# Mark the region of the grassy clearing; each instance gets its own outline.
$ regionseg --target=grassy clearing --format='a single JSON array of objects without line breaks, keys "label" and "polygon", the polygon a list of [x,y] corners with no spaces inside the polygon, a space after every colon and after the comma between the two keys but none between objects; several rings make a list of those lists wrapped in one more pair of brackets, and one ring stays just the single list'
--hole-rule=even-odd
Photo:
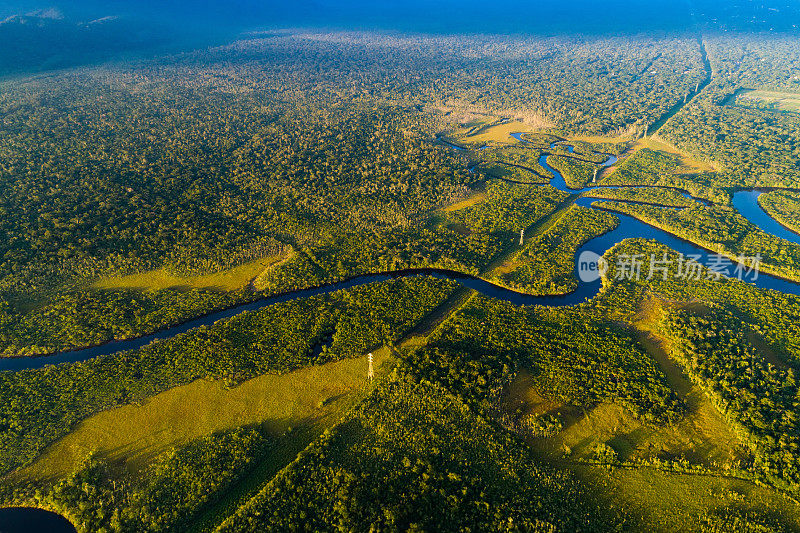
[{"label": "grassy clearing", "polygon": [[[49,479],[61,476],[73,471],[89,453],[94,452],[99,458],[106,459],[123,473],[136,475],[160,453],[199,437],[249,424],[266,422],[275,435],[281,435],[290,427],[315,425],[325,427],[335,423],[341,411],[359,401],[369,390],[366,384],[366,362],[362,357],[302,369],[282,375],[264,375],[227,390],[221,382],[201,380],[169,390],[154,396],[141,405],[134,404],[99,413],[79,423],[72,432],[49,446],[34,463],[13,475],[17,478]],[[386,348],[374,352],[377,371],[386,372],[395,362]]]},{"label": "grassy clearing", "polygon": [[[566,444],[576,452],[593,438],[601,442],[607,442],[617,451],[621,460],[646,459],[650,457],[669,458],[684,457],[691,462],[709,467],[729,465],[744,457],[746,453],[739,439],[702,391],[683,374],[678,364],[668,357],[670,347],[666,339],[659,335],[657,325],[664,306],[677,305],[665,303],[655,297],[649,297],[641,303],[639,311],[633,318],[633,326],[638,340],[650,355],[658,362],[670,385],[687,404],[688,414],[683,420],[673,422],[669,427],[654,427],[643,424],[629,412],[619,406],[600,405],[559,435],[560,444]],[[679,304],[683,306],[691,305],[695,307],[702,304]]]},{"label": "grassy clearing", "polygon": [[243,288],[268,267],[284,258],[281,256],[270,256],[249,262],[225,271],[204,275],[184,278],[175,276],[169,273],[163,268],[147,272],[102,279],[93,284],[92,288],[104,290],[127,289],[141,290],[190,289],[202,289],[222,291],[231,291]]},{"label": "grassy clearing", "polygon": [[501,143],[508,143],[515,142],[510,136],[511,133],[534,131],[534,129],[529,125],[519,121],[511,121],[503,124],[484,126],[476,130],[471,134],[461,139],[464,142],[482,144],[490,142]]},{"label": "grassy clearing", "polygon": [[[687,403],[688,415],[665,426],[657,426],[646,423],[622,406],[608,403],[598,405],[590,409],[584,409],[551,401],[533,387],[533,381],[527,373],[520,373],[507,390],[504,402],[505,411],[513,417],[555,415],[563,422],[564,429],[552,437],[532,439],[531,444],[538,450],[553,458],[560,457],[565,449],[571,450],[570,460],[590,460],[595,443],[606,443],[615,449],[621,461],[638,461],[652,458],[667,459],[685,458],[689,462],[711,468],[725,468],[746,457],[747,453],[739,439],[701,390],[684,375],[678,365],[668,357],[670,348],[665,339],[658,334],[657,325],[665,305],[679,305],[666,303],[650,296],[641,305],[632,322],[637,338],[646,350],[659,364],[670,386]],[[679,304],[697,306],[701,304]]]},{"label": "grassy clearing", "polygon": [[634,145],[635,149],[647,148],[676,156],[679,165],[674,173],[691,174],[703,172],[712,172],[717,170],[712,164],[699,160],[659,138],[656,136],[640,139]]},{"label": "grassy clearing", "polygon": [[672,173],[677,174],[686,174],[690,175],[705,172],[713,172],[719,170],[711,163],[698,160],[686,152],[680,150],[657,136],[653,136],[636,140],[619,158],[618,163],[602,170],[599,174],[598,179],[602,179],[614,173],[622,164],[629,157],[640,150],[646,148],[676,157],[677,167]]},{"label": "grassy clearing", "polygon": [[[615,468],[610,470],[604,467],[573,464],[569,466],[577,475],[596,489],[597,497],[610,506],[627,509],[630,515],[637,517],[638,523],[629,524],[628,530],[663,532],[698,531],[700,522],[716,511],[731,510],[748,511],[767,517],[785,526],[787,531],[800,531],[800,505],[771,489],[736,479],[665,472],[652,468]],[[773,531],[770,529],[747,529],[747,531]]]},{"label": "grassy clearing", "polygon": [[607,144],[605,143],[617,144],[622,142],[626,142],[630,140],[627,136],[614,137],[599,135],[584,135],[578,136],[570,137],[569,141],[581,141],[589,143],[598,144]]},{"label": "grassy clearing", "polygon": [[757,107],[760,109],[765,109],[788,112],[800,112],[800,94],[796,93],[782,92],[762,90],[743,91],[735,100],[737,105],[749,107]]},{"label": "grassy clearing", "polygon": [[651,466],[621,467],[592,466],[587,464],[596,443],[605,443],[612,447],[622,462],[657,457],[664,459],[686,458],[690,462],[725,471],[724,467],[744,457],[745,451],[737,437],[705,396],[666,355],[670,348],[655,328],[660,316],[666,307],[678,306],[703,311],[702,303],[673,303],[649,296],[641,305],[632,322],[644,347],[660,364],[670,384],[687,404],[689,413],[681,420],[662,426],[646,424],[620,405],[604,403],[587,410],[555,401],[534,386],[536,380],[527,372],[520,372],[506,390],[502,405],[504,412],[514,418],[556,415],[564,427],[552,437],[527,437],[528,444],[544,458],[572,471],[596,490],[598,497],[610,507],[626,509],[632,520],[627,529],[646,531],[698,531],[700,523],[712,514],[741,513],[753,514],[783,525],[790,531],[800,531],[800,505],[776,490],[724,475],[698,475],[669,472]]},{"label": "grassy clearing", "polygon": [[569,450],[569,460],[582,462],[593,459],[594,446],[598,443],[605,443],[612,447],[621,461],[645,460],[653,457],[664,459],[685,458],[692,463],[710,467],[731,464],[743,456],[737,439],[703,397],[697,398],[693,389],[683,398],[690,406],[690,414],[684,419],[665,427],[647,424],[627,409],[619,405],[608,403],[601,404],[589,409],[583,409],[553,401],[531,386],[533,382],[528,373],[520,373],[508,389],[504,402],[506,412],[516,417],[539,417],[543,415],[553,415],[563,423],[564,428],[554,436],[545,438],[530,438],[529,442],[533,448],[552,460],[559,460],[565,450]]},{"label": "grassy clearing", "polygon": [[709,163],[698,160],[687,153],[678,149],[657,136],[643,138],[636,141],[633,146],[633,151],[637,151],[643,148],[647,148],[677,157],[678,166],[673,172],[677,174],[693,174],[703,172],[712,172],[717,169]]},{"label": "grassy clearing", "polygon": [[484,201],[487,197],[486,192],[479,192],[472,195],[468,198],[450,205],[443,208],[442,207],[442,211],[447,212],[452,212],[460,210],[475,205]]},{"label": "grassy clearing", "polygon": [[[236,510],[244,504],[285,466],[294,460],[301,451],[320,435],[323,429],[334,426],[330,422],[325,425],[319,424],[311,426],[307,425],[294,432],[292,438],[278,446],[268,455],[256,469],[226,495],[225,499],[206,511],[196,522],[191,531],[211,531]],[[449,298],[429,314],[411,331],[402,339],[398,346],[399,350],[383,348],[374,352],[376,363],[380,365],[376,374],[379,379],[395,362],[385,354],[393,353],[396,357],[425,345],[432,334],[445,320],[464,305],[475,292],[461,286]],[[347,407],[354,405],[366,396],[363,394],[351,394]],[[340,408],[337,415],[345,410]],[[386,363],[380,363],[385,357]]]},{"label": "grassy clearing", "polygon": [[536,390],[534,378],[529,371],[525,369],[521,369],[509,385],[502,398],[501,403],[504,412],[509,413],[537,416],[555,412],[566,407],[564,403],[544,397]]}]

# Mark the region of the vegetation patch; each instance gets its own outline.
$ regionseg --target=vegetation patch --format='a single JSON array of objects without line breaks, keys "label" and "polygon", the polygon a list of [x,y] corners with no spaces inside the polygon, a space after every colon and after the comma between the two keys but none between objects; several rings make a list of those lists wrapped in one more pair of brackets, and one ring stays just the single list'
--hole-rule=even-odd
[{"label": "vegetation patch", "polygon": [[464,137],[463,141],[471,143],[507,143],[514,142],[510,135],[512,133],[523,132],[531,130],[531,126],[519,121],[508,121],[498,124],[492,124],[484,126]]},{"label": "vegetation patch", "polygon": [[598,202],[596,206],[630,215],[654,226],[711,250],[716,250],[734,259],[740,256],[749,257],[761,257],[760,269],[794,279],[800,278],[800,245],[776,237],[761,230],[731,208],[716,206],[709,207],[699,206],[681,210],[668,209],[647,205],[606,202]]},{"label": "vegetation patch", "polygon": [[693,173],[689,175],[685,174],[678,156],[649,148],[644,147],[635,151],[614,168],[610,174],[605,174],[599,185],[611,185],[615,186],[636,185],[674,187],[688,191],[695,197],[705,198],[717,203],[727,204],[729,200],[729,195],[723,191],[717,190],[718,180],[717,175],[706,173]]},{"label": "vegetation patch", "polygon": [[595,172],[598,168],[596,164],[569,157],[555,155],[551,155],[547,159],[548,164],[560,172],[569,188],[576,189],[582,188],[589,184],[594,176]]},{"label": "vegetation patch", "polygon": [[612,200],[619,200],[640,203],[648,203],[661,206],[674,207],[690,207],[698,205],[696,201],[686,197],[678,191],[673,189],[652,187],[642,188],[623,188],[615,189],[599,187],[598,188],[582,193],[582,196]]},{"label": "vegetation patch", "polygon": [[[143,400],[165,390],[203,378],[219,379],[233,385],[266,373],[284,373],[303,367],[352,357],[397,340],[446,299],[457,284],[433,279],[410,279],[372,284],[323,296],[274,305],[254,312],[243,313],[225,321],[178,335],[168,340],[153,343],[140,350],[34,370],[0,373],[0,421],[0,466],[4,472],[32,461],[51,442],[67,434],[76,422],[100,411]],[[332,334],[332,344],[317,351],[315,345]]]},{"label": "vegetation patch", "polygon": [[793,112],[800,113],[800,93],[793,93],[762,90],[744,90],[735,99],[735,105],[746,107],[753,107],[762,110],[769,110],[785,112]]}]

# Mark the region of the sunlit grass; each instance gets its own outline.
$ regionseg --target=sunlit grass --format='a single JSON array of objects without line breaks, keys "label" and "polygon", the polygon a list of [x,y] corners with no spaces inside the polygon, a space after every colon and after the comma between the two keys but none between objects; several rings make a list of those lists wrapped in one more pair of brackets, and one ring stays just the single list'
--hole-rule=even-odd
[{"label": "sunlit grass", "polygon": [[760,108],[763,107],[779,111],[800,112],[800,94],[796,93],[759,90],[745,91],[736,98],[737,103]]},{"label": "sunlit grass", "polygon": [[203,289],[225,291],[240,290],[267,268],[283,258],[279,256],[270,256],[246,263],[228,270],[205,275],[190,277],[179,277],[169,273],[163,268],[147,272],[102,279],[93,284],[92,288],[108,290],[119,289],[152,290],[177,289]]},{"label": "sunlit grass", "polygon": [[[47,448],[35,462],[16,473],[14,477],[35,479],[59,477],[74,471],[90,452],[108,461],[122,472],[136,475],[160,453],[211,433],[250,424],[265,422],[275,435],[281,435],[287,428],[320,424],[326,427],[336,422],[339,413],[363,398],[370,389],[366,379],[367,363],[363,357],[304,368],[284,375],[267,374],[247,381],[233,388],[225,388],[222,382],[201,380],[157,394],[140,405],[132,404],[99,413],[79,423],[73,431]],[[388,371],[394,364],[387,348],[374,351],[377,374]]]},{"label": "sunlit grass", "polygon": [[484,126],[471,135],[465,137],[461,139],[464,142],[481,144],[489,142],[504,143],[516,142],[510,136],[511,133],[533,131],[533,128],[529,125],[519,121],[513,121],[492,126]]}]

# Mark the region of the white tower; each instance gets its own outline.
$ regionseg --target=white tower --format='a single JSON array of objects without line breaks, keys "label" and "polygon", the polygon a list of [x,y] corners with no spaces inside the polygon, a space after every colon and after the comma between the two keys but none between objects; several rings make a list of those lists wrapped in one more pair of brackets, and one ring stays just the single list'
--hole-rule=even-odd
[{"label": "white tower", "polygon": [[519,245],[521,246],[523,245],[524,235],[524,229],[525,228],[521,229],[520,236]]},{"label": "white tower", "polygon": [[374,377],[373,362],[373,354],[369,353],[367,357],[368,361],[368,377],[369,381],[372,381]]}]

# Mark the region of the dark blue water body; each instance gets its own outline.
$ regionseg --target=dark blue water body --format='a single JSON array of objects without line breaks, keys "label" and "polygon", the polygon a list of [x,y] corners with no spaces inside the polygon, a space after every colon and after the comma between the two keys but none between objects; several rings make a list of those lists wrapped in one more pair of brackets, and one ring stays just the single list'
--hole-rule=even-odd
[{"label": "dark blue water body", "polygon": [[[618,157],[612,154],[603,154],[599,152],[594,152],[597,154],[606,155],[607,159],[603,162],[598,165],[601,167],[609,167],[613,165],[618,161]],[[566,144],[558,141],[551,144],[551,149],[556,147],[560,145],[566,147],[568,153],[574,154],[575,150],[574,145]]]},{"label": "dark blue water body", "polygon": [[30,357],[0,358],[0,370],[18,370],[38,368],[48,364],[83,361],[92,358],[140,348],[154,341],[166,339],[202,326],[207,326],[248,311],[252,311],[280,303],[327,294],[368,284],[409,277],[431,276],[443,279],[452,279],[489,296],[511,300],[516,293],[469,275],[445,269],[421,268],[382,273],[358,275],[351,278],[317,287],[297,290],[260,299],[206,315],[160,331],[156,333],[131,339],[113,341],[100,345],[83,349],[61,352],[54,355]]},{"label": "dark blue water body", "polygon": [[608,154],[608,158],[605,162],[601,163],[601,167],[609,167],[617,163],[618,159],[618,157],[612,154]]},{"label": "dark blue water body", "polygon": [[[553,149],[560,145],[566,148],[567,152],[571,154],[574,153],[575,147],[574,149],[574,145],[567,144],[563,141],[556,141],[552,143],[551,142],[550,148]],[[510,134],[513,136],[516,134]],[[523,142],[527,142],[525,141],[523,140]]]},{"label": "dark blue water body", "polygon": [[64,517],[56,513],[37,508],[23,507],[10,507],[8,508],[0,508],[0,533],[76,533],[76,528]]},{"label": "dark blue water body", "polygon": [[[577,259],[583,251],[591,251],[601,256],[614,245],[606,247],[603,252],[598,251],[608,242],[612,241],[616,244],[627,238],[643,238],[656,240],[678,252],[692,257],[703,265],[711,263],[711,257],[717,254],[641,221],[633,217],[612,211],[621,220],[618,228],[600,237],[591,240],[578,250],[576,257],[576,278],[578,268]],[[739,191],[733,195],[733,205],[747,219],[766,232],[796,243],[800,244],[800,235],[789,230],[770,217],[758,204],[758,198],[762,192],[758,191]],[[789,294],[800,295],[800,283],[759,272],[757,275],[751,274],[743,276],[743,280],[760,288],[776,290]],[[558,171],[547,164],[547,155],[541,155],[538,161],[540,165],[553,175],[550,185],[563,192],[579,194],[601,189],[644,188],[635,186],[588,187],[580,189],[572,189],[567,186],[563,177]],[[599,199],[589,197],[581,197],[574,202],[578,206],[593,208],[591,204]],[[712,205],[707,200],[695,198],[684,190],[666,187],[677,191],[685,197]],[[616,157],[610,156],[603,166],[609,166],[617,161]],[[511,133],[512,137],[521,142],[528,142],[521,138],[522,133]],[[551,144],[552,149],[563,141],[557,141]],[[628,203],[641,203],[635,201],[613,200]],[[644,265],[649,269],[649,257]]]},{"label": "dark blue water body", "polygon": [[[616,229],[592,239],[579,248],[575,256],[575,276],[579,281],[577,289],[569,294],[553,296],[534,296],[508,289],[470,275],[445,269],[430,268],[412,269],[383,273],[366,274],[318,287],[293,291],[261,299],[207,315],[161,331],[157,333],[132,339],[114,341],[98,346],[46,356],[34,357],[0,358],[0,371],[14,371],[40,368],[50,364],[84,361],[92,358],[140,348],[156,340],[166,339],[202,326],[207,326],[247,311],[253,311],[276,304],[330,293],[363,285],[395,279],[424,276],[453,280],[490,298],[501,300],[517,305],[542,305],[556,307],[570,306],[579,304],[597,295],[601,287],[600,279],[589,282],[581,281],[578,272],[579,267],[578,260],[582,253],[589,252],[602,256],[615,245],[629,238],[642,238],[655,240],[686,256],[693,256],[700,264],[707,265],[715,253],[626,215],[614,212],[621,222]],[[800,295],[800,284],[759,272],[755,279],[751,276],[744,280],[760,288],[771,289],[789,294]],[[549,166],[545,158],[539,161],[545,169],[552,174],[551,184],[560,190],[573,194],[594,190],[590,188],[574,190],[568,188],[559,172]],[[591,208],[596,198],[582,197],[576,199],[575,205]],[[642,275],[647,276],[649,268],[649,258],[643,258]],[[459,150],[464,148],[439,140]]]},{"label": "dark blue water body", "polygon": [[[767,233],[796,244],[800,245],[800,234],[786,227],[766,213],[758,201],[762,193],[774,190],[792,190],[790,189],[746,189],[735,192],[732,197],[732,205],[742,216],[754,225]],[[568,187],[562,175],[546,163],[547,154],[539,156],[538,163],[554,175],[549,184],[561,191],[569,193],[585,193],[599,189],[660,188],[657,186],[644,186],[640,185],[622,186],[605,186],[587,187],[580,189],[572,189]],[[705,199],[692,196],[688,191],[671,187],[660,187],[674,190],[683,196],[708,206],[713,205],[713,203]],[[600,166],[607,167],[612,165],[619,161],[617,157],[609,154],[609,158]],[[551,149],[558,145],[567,146],[569,153],[574,152],[574,147],[558,141],[551,144]],[[513,133],[512,137],[521,142],[528,142],[521,138],[522,133]],[[639,202],[631,201],[627,203],[641,203]]]}]

